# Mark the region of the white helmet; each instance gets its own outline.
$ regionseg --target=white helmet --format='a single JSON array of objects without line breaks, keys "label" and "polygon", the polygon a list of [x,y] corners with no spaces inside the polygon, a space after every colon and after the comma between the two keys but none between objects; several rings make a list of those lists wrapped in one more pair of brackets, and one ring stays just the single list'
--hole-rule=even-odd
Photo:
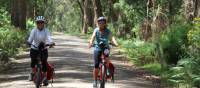
[{"label": "white helmet", "polygon": [[106,22],[107,21],[105,17],[102,16],[98,18],[97,21],[105,21]]},{"label": "white helmet", "polygon": [[36,22],[39,21],[43,21],[44,23],[45,19],[43,16],[37,16],[36,21]]}]

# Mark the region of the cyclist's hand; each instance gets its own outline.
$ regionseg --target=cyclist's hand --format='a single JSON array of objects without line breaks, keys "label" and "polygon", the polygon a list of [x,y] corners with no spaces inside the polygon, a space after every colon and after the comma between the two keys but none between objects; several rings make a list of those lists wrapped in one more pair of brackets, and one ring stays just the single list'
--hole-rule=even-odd
[{"label": "cyclist's hand", "polygon": [[118,44],[110,43],[110,45],[115,46],[113,47],[118,47]]},{"label": "cyclist's hand", "polygon": [[118,44],[113,44],[113,46],[118,47]]},{"label": "cyclist's hand", "polygon": [[31,43],[27,41],[26,44],[29,48],[31,45]]},{"label": "cyclist's hand", "polygon": [[91,48],[93,45],[90,43],[89,42],[88,48]]},{"label": "cyclist's hand", "polygon": [[51,43],[53,44],[50,44],[50,48],[53,48],[55,45],[55,43]]}]

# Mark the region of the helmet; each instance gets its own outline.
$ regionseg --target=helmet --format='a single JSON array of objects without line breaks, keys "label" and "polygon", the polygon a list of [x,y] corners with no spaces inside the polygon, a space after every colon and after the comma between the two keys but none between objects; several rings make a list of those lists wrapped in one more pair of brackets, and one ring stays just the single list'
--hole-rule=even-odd
[{"label": "helmet", "polygon": [[36,22],[39,21],[43,21],[44,23],[45,20],[43,16],[37,16],[36,21]]},{"label": "helmet", "polygon": [[96,20],[99,21],[105,21],[106,23],[106,18],[102,16],[103,17],[100,17]]}]

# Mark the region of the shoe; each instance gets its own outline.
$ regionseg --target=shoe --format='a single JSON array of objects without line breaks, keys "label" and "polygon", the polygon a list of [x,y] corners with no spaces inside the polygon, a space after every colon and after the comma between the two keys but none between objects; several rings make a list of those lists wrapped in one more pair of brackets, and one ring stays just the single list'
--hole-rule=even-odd
[{"label": "shoe", "polygon": [[30,73],[28,79],[29,81],[33,81],[34,74],[32,73]]},{"label": "shoe", "polygon": [[48,86],[49,83],[48,82],[47,78],[45,76],[42,81],[44,86]]},{"label": "shoe", "polygon": [[93,84],[93,88],[97,88],[97,81],[94,81]]}]

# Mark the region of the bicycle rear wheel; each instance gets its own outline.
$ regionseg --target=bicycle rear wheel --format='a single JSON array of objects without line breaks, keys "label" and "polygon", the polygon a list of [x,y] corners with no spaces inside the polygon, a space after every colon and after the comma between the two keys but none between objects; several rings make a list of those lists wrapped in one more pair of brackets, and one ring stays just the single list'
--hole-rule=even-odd
[{"label": "bicycle rear wheel", "polygon": [[41,71],[40,67],[37,67],[36,78],[35,82],[36,80],[35,84],[36,88],[39,88],[40,87],[41,79]]}]

